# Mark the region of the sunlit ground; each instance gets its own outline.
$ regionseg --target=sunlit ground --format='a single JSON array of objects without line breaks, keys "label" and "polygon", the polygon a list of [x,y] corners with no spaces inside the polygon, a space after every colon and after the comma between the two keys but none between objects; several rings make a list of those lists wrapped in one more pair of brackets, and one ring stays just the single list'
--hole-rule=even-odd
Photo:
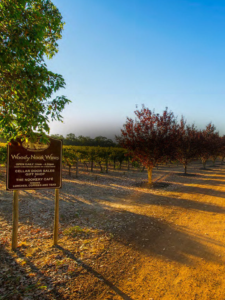
[{"label": "sunlit ground", "polygon": [[224,220],[225,206],[224,202],[225,188],[222,184],[225,180],[225,167],[218,163],[217,167],[203,170],[201,165],[196,163],[188,167],[189,176],[182,176],[183,166],[161,166],[153,171],[153,179],[157,182],[168,183],[162,188],[142,188],[137,184],[147,179],[147,172],[135,169],[128,171],[124,166],[122,170],[109,169],[109,174],[102,173],[96,168],[93,174],[81,168],[77,179],[73,169],[71,178],[68,174],[68,169],[63,170],[63,187],[60,191],[60,216],[59,247],[52,247],[54,211],[54,190],[19,191],[19,210],[18,252],[11,252],[12,210],[12,192],[5,191],[4,169],[1,170],[0,220],[1,276],[4,285],[0,286],[2,299],[152,299],[223,299],[225,288],[223,278],[225,271],[224,263],[225,253]]}]

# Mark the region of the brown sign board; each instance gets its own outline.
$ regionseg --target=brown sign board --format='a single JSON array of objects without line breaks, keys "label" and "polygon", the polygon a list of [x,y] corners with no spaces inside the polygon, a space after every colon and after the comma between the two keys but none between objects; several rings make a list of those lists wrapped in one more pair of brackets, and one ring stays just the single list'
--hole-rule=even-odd
[{"label": "brown sign board", "polygon": [[6,188],[7,190],[52,189],[58,189],[62,187],[62,141],[50,138],[48,144],[42,144],[38,142],[34,143],[26,142],[25,141],[21,142],[20,140],[12,141],[7,150],[7,173]]}]

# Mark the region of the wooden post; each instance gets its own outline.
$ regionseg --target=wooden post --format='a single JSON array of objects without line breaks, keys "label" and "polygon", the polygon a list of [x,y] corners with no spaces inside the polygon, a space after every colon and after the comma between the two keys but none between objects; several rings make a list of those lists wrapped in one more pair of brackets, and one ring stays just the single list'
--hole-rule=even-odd
[{"label": "wooden post", "polygon": [[18,201],[18,194],[19,194],[17,190],[14,190],[13,193],[13,221],[12,238],[12,250],[16,250],[17,246],[17,242],[18,228],[19,208]]},{"label": "wooden post", "polygon": [[58,243],[58,236],[59,220],[59,189],[55,189],[55,209],[54,224],[53,241],[53,245],[57,245]]}]

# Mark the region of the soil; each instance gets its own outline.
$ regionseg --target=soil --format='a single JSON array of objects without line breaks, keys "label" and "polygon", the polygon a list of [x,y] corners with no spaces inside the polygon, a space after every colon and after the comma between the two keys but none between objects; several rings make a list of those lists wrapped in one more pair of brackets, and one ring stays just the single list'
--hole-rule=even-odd
[{"label": "soil", "polygon": [[147,185],[147,172],[134,169],[127,171],[125,167],[121,170],[109,168],[109,173],[100,173],[100,170],[95,168],[92,174],[81,167],[77,179],[73,170],[70,178],[67,170],[63,170],[63,187],[60,191],[60,229],[58,246],[53,246],[54,190],[30,190],[19,192],[19,218],[18,247],[17,251],[11,251],[12,213],[12,192],[5,191],[5,169],[1,167],[0,190],[0,299],[55,299],[112,300],[116,299],[135,300],[172,300],[177,299],[200,300],[225,300],[225,224],[224,220],[225,208],[225,166],[218,162],[216,166],[204,170],[199,162],[188,166],[188,173],[196,176],[180,176],[183,170],[182,166],[160,166],[152,172],[155,184],[151,187]]}]

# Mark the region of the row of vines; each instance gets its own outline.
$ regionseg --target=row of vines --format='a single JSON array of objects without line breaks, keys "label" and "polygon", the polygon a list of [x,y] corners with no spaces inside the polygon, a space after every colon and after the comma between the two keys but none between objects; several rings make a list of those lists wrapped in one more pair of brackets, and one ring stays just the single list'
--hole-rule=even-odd
[{"label": "row of vines", "polygon": [[[108,148],[104,147],[86,146],[63,146],[63,155],[62,159],[63,165],[68,167],[69,171],[69,175],[71,175],[71,169],[74,165],[76,168],[76,173],[78,176],[78,164],[81,163],[89,170],[89,168],[92,173],[96,165],[100,168],[101,172],[106,171],[104,172],[108,173],[109,165],[110,162],[113,166],[115,168],[121,169],[122,164],[125,160],[128,165],[128,169],[129,169],[131,158],[128,156],[126,156],[126,150],[121,148],[108,147]],[[7,158],[7,148],[6,144],[1,143],[0,146],[0,164],[6,164]],[[132,165],[137,165],[134,161]]]},{"label": "row of vines", "polygon": [[63,146],[63,164],[68,166],[70,175],[71,171],[71,167],[74,166],[76,167],[76,177],[78,174],[78,162],[83,163],[86,167],[88,171],[90,167],[90,171],[93,172],[95,166],[98,166],[103,173],[103,169],[107,174],[109,171],[109,163],[112,163],[114,169],[118,168],[121,169],[122,163],[126,160],[129,169],[131,157],[126,155],[127,151],[125,149],[119,148],[110,147],[108,148],[104,147],[86,146]]},{"label": "row of vines", "polygon": [[[76,172],[76,176],[78,176],[78,165],[81,164],[89,171],[93,172],[94,168],[97,166],[102,172],[109,173],[109,164],[113,166],[114,169],[121,169],[123,163],[126,163],[128,171],[132,165],[134,167],[144,168],[138,160],[128,154],[127,150],[122,148],[109,147],[81,146],[63,146],[63,157],[62,161],[64,166],[68,167],[69,175],[71,175],[71,168],[75,166]],[[209,134],[203,143],[202,148],[203,152],[199,156],[195,156],[196,152],[195,149],[195,145],[191,141],[191,139],[188,139],[188,143],[185,143],[183,151],[180,151],[180,157],[175,158],[177,159],[171,158],[165,159],[165,163],[176,163],[180,162],[181,164],[185,165],[185,173],[187,163],[197,159],[201,159],[204,167],[205,168],[207,160],[211,159],[215,163],[216,158],[220,156],[222,163],[225,156],[225,139],[217,136],[217,142],[214,134],[214,141],[210,138],[209,140]],[[0,163],[5,165],[7,158],[7,149],[6,144],[0,144]],[[206,142],[208,139],[208,147]]]}]

